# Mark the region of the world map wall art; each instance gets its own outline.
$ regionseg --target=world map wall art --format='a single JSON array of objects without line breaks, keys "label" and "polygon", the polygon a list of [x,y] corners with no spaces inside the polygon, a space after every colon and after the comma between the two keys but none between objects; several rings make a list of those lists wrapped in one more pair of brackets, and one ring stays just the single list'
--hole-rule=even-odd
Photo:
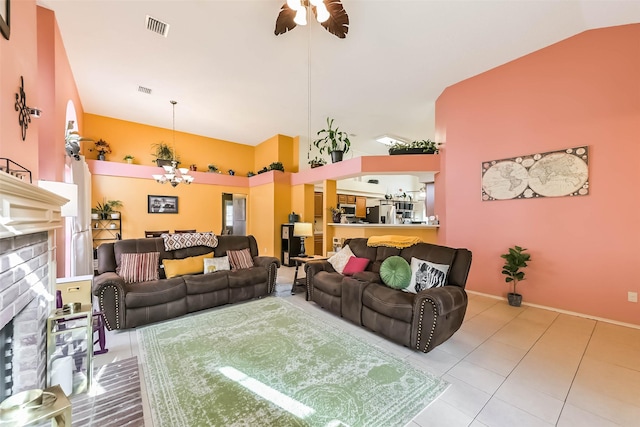
[{"label": "world map wall art", "polygon": [[514,199],[530,199],[542,197],[583,196],[589,195],[588,153],[588,146],[583,146],[556,151],[534,154],[505,159],[482,162],[482,201],[488,201]]}]

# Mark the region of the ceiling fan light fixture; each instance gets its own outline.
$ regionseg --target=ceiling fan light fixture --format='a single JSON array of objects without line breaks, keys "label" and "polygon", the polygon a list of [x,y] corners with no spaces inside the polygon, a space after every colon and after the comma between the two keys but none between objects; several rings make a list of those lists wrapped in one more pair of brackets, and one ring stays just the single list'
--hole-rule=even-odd
[{"label": "ceiling fan light fixture", "polygon": [[316,7],[316,18],[319,23],[321,23],[325,22],[329,19],[330,15],[324,3],[320,2],[321,3],[317,6]]},{"label": "ceiling fan light fixture", "polygon": [[303,8],[301,1],[302,0],[287,0],[287,6],[292,9],[298,11]]},{"label": "ceiling fan light fixture", "polygon": [[298,25],[304,26],[307,25],[306,10],[305,6],[300,8],[301,9],[297,9],[296,16],[295,14],[294,22]]}]

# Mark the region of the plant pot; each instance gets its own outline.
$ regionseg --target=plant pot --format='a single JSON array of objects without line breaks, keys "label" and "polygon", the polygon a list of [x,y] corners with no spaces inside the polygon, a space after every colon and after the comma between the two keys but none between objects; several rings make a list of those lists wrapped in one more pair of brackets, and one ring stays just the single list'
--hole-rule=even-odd
[{"label": "plant pot", "polygon": [[92,213],[91,215],[91,219],[96,220],[100,219],[100,214],[96,213]]},{"label": "plant pot", "polygon": [[170,160],[160,159],[156,159],[156,163],[158,167],[161,167],[165,165],[169,165],[170,167],[172,161]]},{"label": "plant pot", "polygon": [[120,217],[120,212],[113,212],[115,213],[111,213],[110,216],[111,219],[119,219]]},{"label": "plant pot", "polygon": [[390,150],[389,153],[391,155],[415,154],[434,154],[436,150],[430,150],[424,151],[424,149],[422,148],[409,148],[407,149]]},{"label": "plant pot", "polygon": [[108,219],[109,215],[110,214],[105,213],[101,213],[100,215],[100,219],[104,220]]},{"label": "plant pot", "polygon": [[310,166],[311,168],[315,168],[323,166],[323,164],[319,163],[311,163]]},{"label": "plant pot", "polygon": [[133,163],[133,159],[126,159],[126,161],[128,164],[132,164]]},{"label": "plant pot", "polygon": [[339,162],[343,160],[343,156],[344,152],[342,151],[333,151],[329,154],[331,154],[332,163],[334,163]]},{"label": "plant pot", "polygon": [[521,305],[522,300],[522,296],[521,294],[513,293],[508,293],[508,299],[509,305],[516,307],[520,307]]},{"label": "plant pot", "polygon": [[103,153],[99,153],[97,159],[103,161],[105,160],[105,154]]}]

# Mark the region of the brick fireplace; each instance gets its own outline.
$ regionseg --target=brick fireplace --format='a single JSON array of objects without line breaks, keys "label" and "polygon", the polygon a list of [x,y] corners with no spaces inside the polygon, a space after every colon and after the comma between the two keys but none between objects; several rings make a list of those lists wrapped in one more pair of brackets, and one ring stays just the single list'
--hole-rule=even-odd
[{"label": "brick fireplace", "polygon": [[5,376],[5,394],[0,399],[20,391],[46,387],[46,320],[53,307],[56,274],[55,237],[56,229],[62,227],[61,206],[68,200],[2,172],[0,172],[0,330],[11,331],[4,338],[5,372],[10,372],[10,377]]}]

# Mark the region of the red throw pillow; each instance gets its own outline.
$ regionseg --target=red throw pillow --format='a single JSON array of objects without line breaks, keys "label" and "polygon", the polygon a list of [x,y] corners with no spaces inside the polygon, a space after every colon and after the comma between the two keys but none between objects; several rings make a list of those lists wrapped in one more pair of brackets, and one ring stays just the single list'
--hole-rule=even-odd
[{"label": "red throw pillow", "polygon": [[344,268],[342,274],[350,276],[356,273],[364,271],[368,265],[370,260],[366,258],[360,258],[352,256],[348,261]]}]

